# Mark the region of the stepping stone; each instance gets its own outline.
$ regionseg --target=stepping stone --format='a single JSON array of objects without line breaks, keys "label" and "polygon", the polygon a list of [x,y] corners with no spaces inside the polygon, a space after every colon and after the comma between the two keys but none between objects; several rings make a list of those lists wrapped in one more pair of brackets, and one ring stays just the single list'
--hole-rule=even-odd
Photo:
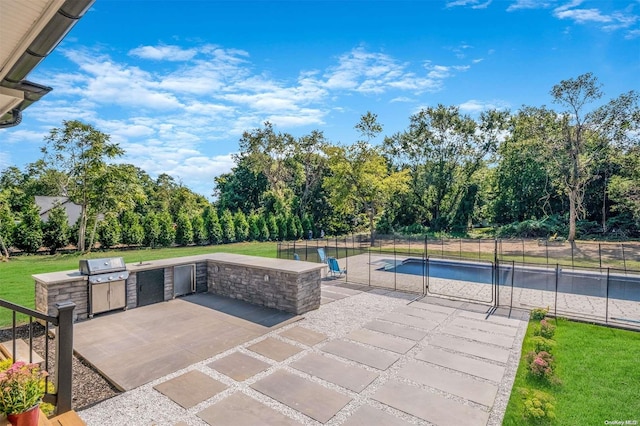
[{"label": "stepping stone", "polygon": [[441,425],[456,425],[475,426],[486,425],[490,414],[474,407],[468,406],[434,393],[405,384],[390,381],[386,383],[374,394],[372,398],[382,403],[434,424]]},{"label": "stepping stone", "polygon": [[483,320],[464,318],[454,318],[454,320],[449,324],[465,328],[470,328],[487,332],[510,336],[511,337],[515,337],[518,331],[518,329],[509,326],[491,323],[487,321]]},{"label": "stepping stone", "polygon": [[379,318],[383,320],[400,324],[414,327],[429,331],[436,327],[440,323],[438,322],[400,313],[394,312],[390,312]]},{"label": "stepping stone", "polygon": [[311,353],[291,364],[292,367],[298,370],[359,393],[372,383],[379,375],[362,368],[347,364],[343,362],[317,354]]},{"label": "stepping stone", "polygon": [[510,349],[514,343],[514,338],[506,336],[489,333],[478,330],[474,330],[466,327],[460,327],[453,325],[447,325],[445,328],[441,329],[443,333],[451,334],[452,335],[499,346]]},{"label": "stepping stone", "polygon": [[456,311],[456,309],[450,307],[433,304],[425,302],[416,301],[407,306],[414,308],[435,312],[441,313],[447,315],[449,315]]},{"label": "stepping stone", "polygon": [[369,426],[373,425],[380,426],[406,426],[407,423],[401,419],[393,416],[386,412],[367,405],[363,405],[354,412],[351,416],[347,418],[346,422],[342,423],[343,426]]},{"label": "stepping stone", "polygon": [[459,315],[463,317],[474,319],[478,319],[497,324],[499,324],[513,327],[518,328],[521,323],[519,319],[503,317],[503,316],[492,315],[487,318],[487,314],[481,314],[473,312],[464,311],[460,311]]},{"label": "stepping stone", "polygon": [[328,353],[381,370],[385,370],[395,363],[400,357],[399,355],[391,354],[374,349],[360,346],[356,344],[341,340],[336,340],[326,344],[321,350]]},{"label": "stepping stone", "polygon": [[400,338],[379,333],[365,329],[360,329],[352,332],[346,336],[349,339],[374,346],[394,352],[402,354],[407,352],[416,345],[415,341],[406,340]]},{"label": "stepping stone", "polygon": [[209,399],[227,388],[224,384],[197,370],[194,370],[154,386],[154,389],[163,394],[184,408],[188,409],[204,401]]},{"label": "stepping stone", "polygon": [[436,322],[440,322],[444,320],[448,315],[448,314],[430,310],[417,308],[412,305],[407,306],[403,306],[395,309],[393,312],[399,313],[429,320]]},{"label": "stepping stone", "polygon": [[449,352],[431,346],[416,355],[416,359],[422,360],[428,362],[465,373],[496,382],[501,382],[505,369],[504,367],[495,365],[489,363]]},{"label": "stepping stone", "polygon": [[237,392],[196,414],[209,425],[223,425],[246,426],[262,425],[269,426],[292,426],[301,424],[292,419],[244,394]]},{"label": "stepping stone", "polygon": [[490,408],[493,406],[498,389],[496,385],[491,384],[453,373],[422,362],[411,361],[398,372],[399,376],[421,384],[426,385],[486,406]]},{"label": "stepping stone", "polygon": [[482,343],[465,340],[451,336],[445,335],[435,335],[428,343],[444,348],[496,361],[503,363],[507,363],[510,355],[510,350],[488,345]]},{"label": "stepping stone", "polygon": [[279,362],[284,360],[303,350],[296,346],[271,338],[266,338],[266,339],[248,347],[247,349]]},{"label": "stepping stone", "polygon": [[422,340],[428,333],[425,331],[412,328],[398,324],[375,320],[364,325],[364,328],[393,335],[404,338],[416,341]]},{"label": "stepping stone", "polygon": [[312,346],[325,340],[328,337],[324,334],[299,326],[296,326],[280,333],[280,335],[296,341],[308,346]]},{"label": "stepping stone", "polygon": [[351,401],[351,398],[347,396],[285,371],[277,371],[272,374],[258,381],[250,386],[255,390],[288,406],[322,423],[326,423],[339,411]]},{"label": "stepping stone", "polygon": [[208,364],[207,366],[237,381],[243,381],[269,368],[270,364],[245,354],[237,352],[232,353],[232,354]]}]

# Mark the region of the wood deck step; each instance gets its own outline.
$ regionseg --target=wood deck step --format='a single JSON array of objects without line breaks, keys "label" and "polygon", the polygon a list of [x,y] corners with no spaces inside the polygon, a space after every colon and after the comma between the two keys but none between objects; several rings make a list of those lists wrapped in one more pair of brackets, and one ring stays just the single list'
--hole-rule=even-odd
[{"label": "wood deck step", "polygon": [[[14,362],[18,361],[29,362],[29,345],[25,341],[21,339],[16,339],[16,358]],[[13,346],[13,341],[11,340],[0,343],[0,360],[12,358]],[[32,352],[32,363],[38,364],[43,362],[45,360],[33,350]]]}]

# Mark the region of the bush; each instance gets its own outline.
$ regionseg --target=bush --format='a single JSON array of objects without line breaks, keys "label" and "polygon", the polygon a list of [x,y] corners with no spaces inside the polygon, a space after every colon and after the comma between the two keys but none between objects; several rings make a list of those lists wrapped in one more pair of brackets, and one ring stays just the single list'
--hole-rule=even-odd
[{"label": "bush", "polygon": [[535,328],[534,333],[535,336],[541,336],[544,338],[549,339],[553,338],[556,329],[555,325],[551,324],[547,318],[540,321],[540,325]]},{"label": "bush", "polygon": [[540,423],[546,423],[555,419],[555,398],[548,393],[538,390],[534,390],[523,388],[518,388],[518,393],[523,397],[523,418]]},{"label": "bush", "polygon": [[556,342],[553,340],[545,338],[541,336],[535,336],[537,337],[532,337],[530,341],[534,344],[535,352],[542,352],[542,351],[546,352],[551,353],[555,346],[556,346]]},{"label": "bush", "polygon": [[534,320],[539,321],[545,318],[548,312],[548,308],[536,308],[530,311],[530,318]]},{"label": "bush", "polygon": [[532,351],[525,355],[529,373],[534,378],[546,380],[551,382],[553,377],[554,371],[553,367],[554,359],[552,355],[545,351],[537,352]]}]

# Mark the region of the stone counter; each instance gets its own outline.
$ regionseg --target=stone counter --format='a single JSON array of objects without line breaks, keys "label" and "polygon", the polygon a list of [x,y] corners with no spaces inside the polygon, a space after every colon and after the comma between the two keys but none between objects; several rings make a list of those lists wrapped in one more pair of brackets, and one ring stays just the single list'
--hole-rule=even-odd
[{"label": "stone counter", "polygon": [[[318,308],[320,304],[320,285],[321,275],[326,265],[308,262],[268,258],[226,253],[214,253],[205,255],[190,256],[132,263],[125,265],[130,274],[126,284],[126,308],[134,308],[140,306],[138,279],[140,273],[159,271],[164,278],[157,285],[162,287],[161,300],[171,300],[174,296],[174,268],[183,265],[194,265],[196,292],[209,292],[259,305],[299,314]],[[35,281],[36,307],[38,311],[52,315],[56,314],[55,303],[65,300],[76,302],[75,319],[80,320],[89,318],[89,288],[87,278],[75,270],[32,275]]]}]

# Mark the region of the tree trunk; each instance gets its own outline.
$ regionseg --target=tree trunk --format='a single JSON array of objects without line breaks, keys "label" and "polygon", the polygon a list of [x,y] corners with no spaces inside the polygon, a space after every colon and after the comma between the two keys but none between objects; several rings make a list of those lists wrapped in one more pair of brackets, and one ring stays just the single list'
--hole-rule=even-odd
[{"label": "tree trunk", "polygon": [[606,206],[607,186],[607,177],[605,173],[605,177],[603,193],[602,214],[602,228],[603,234],[607,232],[606,219]]},{"label": "tree trunk", "polygon": [[90,252],[93,247],[97,230],[98,220],[98,215],[96,215],[94,219],[94,222],[91,234],[90,239],[89,245],[87,251]]},{"label": "tree trunk", "polygon": [[374,248],[375,238],[375,232],[374,217],[375,215],[372,207],[369,210],[370,234],[370,246]]},{"label": "tree trunk", "polygon": [[577,201],[578,193],[577,189],[573,188],[569,190],[569,205],[570,209],[569,220],[569,233],[567,239],[568,241],[573,242],[575,241],[576,231],[577,207]]},{"label": "tree trunk", "polygon": [[79,230],[78,241],[78,251],[83,252],[85,251],[85,240],[86,236],[87,218],[87,205],[84,203],[81,207],[81,214]]},{"label": "tree trunk", "polygon": [[3,257],[7,259],[8,261],[9,257],[9,253],[4,242],[2,235],[0,235],[0,245],[2,252]]}]

